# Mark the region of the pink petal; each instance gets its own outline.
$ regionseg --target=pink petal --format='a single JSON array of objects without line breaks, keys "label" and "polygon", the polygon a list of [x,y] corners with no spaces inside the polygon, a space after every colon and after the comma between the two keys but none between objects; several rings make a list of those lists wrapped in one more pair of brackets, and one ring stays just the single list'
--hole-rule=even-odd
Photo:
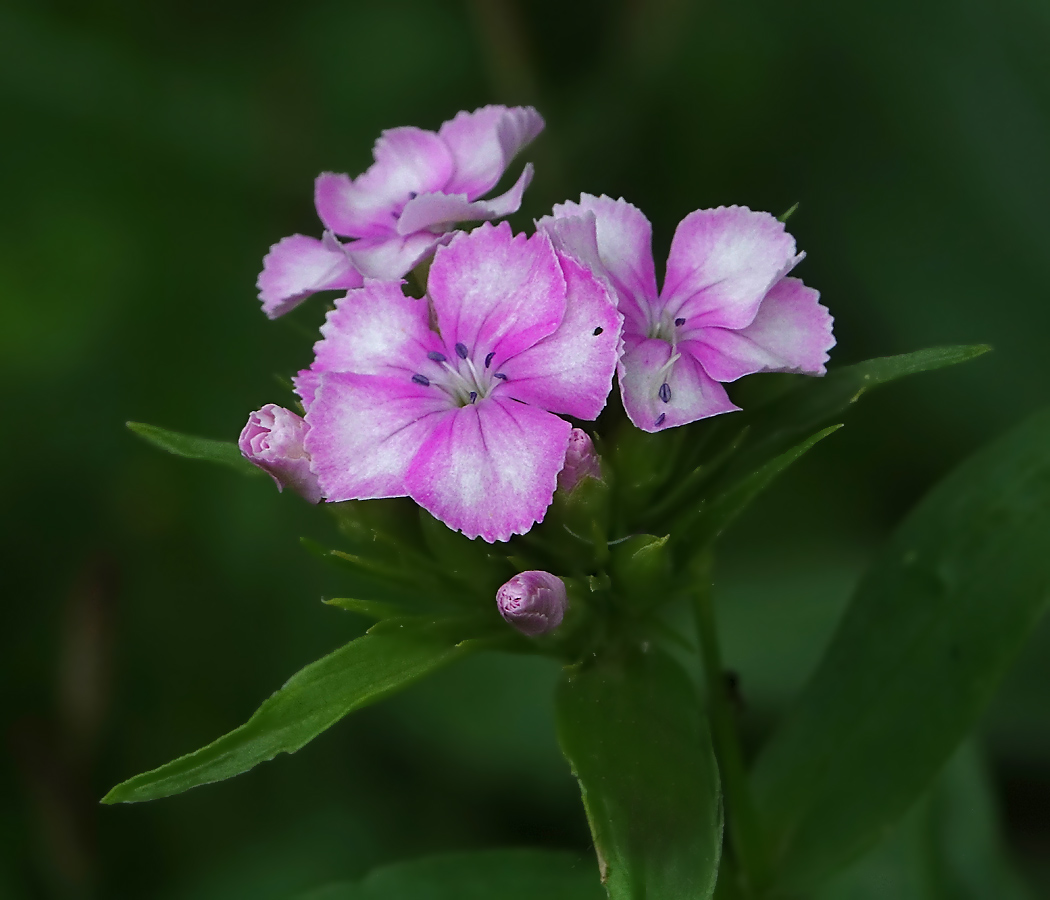
[{"label": "pink petal", "polygon": [[355,237],[376,237],[394,232],[397,216],[414,194],[444,189],[452,175],[454,164],[451,152],[445,142],[435,133],[412,127],[401,127],[383,131],[372,152],[376,163],[354,181],[344,174],[324,173],[317,178],[315,185],[315,204],[319,216],[328,228],[339,234]]},{"label": "pink petal", "polygon": [[[667,366],[672,354],[671,344],[657,338],[631,342],[619,363],[618,374],[624,407],[631,421],[643,431],[654,432],[738,409],[729,399],[722,385],[707,375],[700,363],[684,351],[672,366]],[[661,392],[664,383],[668,387]]]},{"label": "pink petal", "polygon": [[398,220],[397,233],[404,235],[425,229],[443,229],[461,221],[488,220],[502,217],[516,212],[520,207],[524,191],[531,181],[533,174],[532,165],[527,163],[516,183],[505,193],[490,200],[469,201],[466,193],[452,194],[441,192],[422,194],[409,201]]},{"label": "pink petal", "polygon": [[696,339],[681,346],[696,345],[694,352],[710,376],[722,382],[732,381],[745,375],[762,371],[797,372],[824,375],[829,350],[836,344],[831,330],[833,320],[827,309],[819,303],[819,292],[806,286],[799,279],[788,277],[778,282],[764,298],[752,323],[739,331],[717,328],[701,329]]},{"label": "pink petal", "polygon": [[330,289],[347,289],[359,287],[364,279],[354,266],[345,249],[329,231],[322,241],[299,234],[286,237],[271,247],[263,262],[263,269],[256,281],[263,310],[269,318],[274,319],[290,311],[315,292]]},{"label": "pink petal", "polygon": [[691,212],[678,226],[671,247],[664,286],[661,297],[666,317],[685,317],[691,326],[715,326],[738,329],[750,324],[768,290],[803,257],[796,255],[795,239],[786,232],[783,224],[770,214],[733,206]]},{"label": "pink petal", "polygon": [[486,223],[468,234],[460,232],[448,246],[437,251],[429,274],[428,289],[442,337],[449,349],[462,342],[471,358],[480,358],[492,353],[495,367],[554,332],[565,313],[566,285],[555,252],[545,235],[513,235],[507,222],[494,226]]},{"label": "pink petal", "polygon": [[551,501],[565,458],[571,424],[549,413],[522,404],[490,398],[475,405],[465,406],[443,415],[414,460],[406,478],[410,497],[446,524],[472,538],[479,536],[488,542],[509,540],[512,535],[525,533],[542,518]]},{"label": "pink petal", "polygon": [[553,412],[594,420],[605,406],[621,345],[620,331],[623,320],[609,291],[586,267],[567,255],[558,254],[567,285],[567,299],[565,315],[556,331],[535,345],[503,363],[499,369],[508,377],[501,394]]},{"label": "pink petal", "polygon": [[320,375],[316,396],[307,413],[306,421],[311,426],[304,444],[312,459],[312,466],[325,497],[332,501],[402,496],[406,495],[405,474],[422,444],[438,425],[441,413],[450,414],[446,395],[437,390],[419,385],[408,379],[341,373],[325,372]]},{"label": "pink petal", "polygon": [[543,118],[531,107],[486,106],[471,113],[461,112],[441,126],[439,134],[449,147],[455,160],[455,172],[444,190],[451,194],[466,194],[469,199],[475,199],[495,186],[515,155],[541,132],[544,126]]},{"label": "pink petal", "polygon": [[554,206],[554,217],[559,218],[580,215],[589,211],[595,215],[597,245],[601,260],[619,294],[621,310],[629,319],[632,315],[623,305],[632,304],[642,311],[657,301],[656,279],[651,244],[651,224],[640,210],[623,199],[614,200],[606,196],[597,197],[583,193],[579,203],[568,202]]},{"label": "pink petal", "polygon": [[336,308],[327,314],[325,323],[321,328],[322,339],[314,345],[315,360],[310,368],[318,372],[329,371],[387,375],[409,379],[427,363],[427,352],[441,350],[440,338],[429,327],[429,308],[426,300],[407,297],[403,294],[401,283],[367,280],[362,288],[352,291],[336,301]]},{"label": "pink petal", "polygon": [[310,466],[312,460],[302,445],[309,426],[300,416],[275,404],[268,404],[251,414],[240,436],[238,444],[243,456],[271,476],[281,492],[287,485],[309,502],[316,504],[324,498]]},{"label": "pink petal", "polygon": [[399,280],[434,252],[435,248],[450,241],[454,235],[436,235],[428,232],[421,232],[404,237],[394,234],[386,237],[361,239],[347,244],[347,252],[357,268],[365,277],[388,280]]}]

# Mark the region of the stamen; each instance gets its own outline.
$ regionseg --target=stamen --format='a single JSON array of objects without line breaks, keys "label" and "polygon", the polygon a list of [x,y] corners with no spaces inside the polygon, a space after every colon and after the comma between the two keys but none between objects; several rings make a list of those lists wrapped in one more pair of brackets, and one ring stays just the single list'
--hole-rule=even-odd
[{"label": "stamen", "polygon": [[445,355],[437,351],[430,351],[427,355],[430,360],[440,363],[444,362],[448,359]]},{"label": "stamen", "polygon": [[470,403],[473,404],[477,401],[478,395],[477,391],[470,391],[469,395],[470,399]]},{"label": "stamen", "polygon": [[455,345],[455,350],[458,356],[462,359],[466,359],[468,355],[468,349],[465,344],[460,342]]},{"label": "stamen", "polygon": [[409,197],[410,199],[414,199],[418,196],[418,192],[414,191],[410,191],[409,193]]},{"label": "stamen", "polygon": [[495,351],[492,351],[485,357],[484,366],[486,369],[490,367],[492,361],[495,355]]},{"label": "stamen", "polygon": [[604,329],[600,326],[598,326],[593,330],[592,335],[595,336],[602,334]]},{"label": "stamen", "polygon": [[417,373],[412,376],[412,381],[423,386],[430,386],[430,380],[425,376],[421,374]]},{"label": "stamen", "polygon": [[654,427],[660,426],[666,418],[666,413],[661,413],[654,423]]},{"label": "stamen", "polygon": [[674,322],[675,326],[682,327],[686,322],[686,318],[680,318],[675,318]]},{"label": "stamen", "polygon": [[505,381],[509,379],[507,375],[503,373],[497,372],[498,373],[494,373],[494,377]]},{"label": "stamen", "polygon": [[671,396],[671,390],[668,383],[666,381],[660,386],[658,394],[660,399],[665,403],[670,402]]},{"label": "stamen", "polygon": [[480,383],[480,379],[477,372],[475,367],[472,361],[469,358],[465,360],[468,367],[475,382],[476,383]]}]

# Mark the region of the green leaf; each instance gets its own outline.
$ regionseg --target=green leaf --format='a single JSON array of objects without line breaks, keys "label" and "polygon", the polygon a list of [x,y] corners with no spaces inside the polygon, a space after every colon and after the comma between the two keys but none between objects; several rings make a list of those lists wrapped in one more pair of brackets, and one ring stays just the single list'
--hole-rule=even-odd
[{"label": "green leaf", "polygon": [[868,846],[915,801],[980,715],[1022,643],[1047,606],[1050,584],[1050,410],[1040,413],[968,460],[935,488],[903,523],[862,581],[826,653],[792,713],[760,757],[754,773],[755,789],[785,884],[800,888],[813,885]]},{"label": "green leaf", "polygon": [[557,722],[560,745],[578,779],[599,862],[601,874],[611,900],[672,900],[709,898],[714,890],[721,850],[722,818],[718,773],[707,725],[691,682],[675,661],[652,647],[647,652],[635,651],[566,670],[557,692]]},{"label": "green leaf", "polygon": [[199,459],[229,466],[246,475],[261,475],[263,471],[246,460],[234,442],[209,439],[178,433],[147,424],[129,421],[125,424],[131,431],[153,445],[174,455],[192,459]]},{"label": "green leaf", "polygon": [[103,803],[134,802],[155,799],[180,793],[191,788],[233,777],[283,752],[293,753],[347,714],[384,697],[472,650],[470,638],[481,636],[462,622],[402,618],[380,622],[370,632],[300,670],[279,690],[266,700],[245,724],[203,748],[115,786],[103,799]]},{"label": "green leaf", "polygon": [[718,537],[739,514],[787,468],[823,439],[839,429],[842,425],[834,425],[820,431],[793,447],[777,456],[748,476],[743,478],[710,502],[686,513],[673,525],[671,530],[676,539],[684,540],[690,547],[700,550]]},{"label": "green leaf", "polygon": [[302,896],[299,900],[601,900],[603,894],[593,862],[574,854],[534,850],[496,850],[443,855],[394,864],[377,869],[358,882],[329,886]]},{"label": "green leaf", "polygon": [[854,365],[832,370],[822,378],[806,378],[799,387],[766,404],[747,411],[733,420],[736,425],[751,428],[746,445],[728,468],[723,480],[734,480],[754,470],[770,458],[784,451],[806,434],[837,417],[871,389],[907,376],[962,363],[983,355],[991,349],[988,345],[962,345],[927,349],[895,356],[871,359]]},{"label": "green leaf", "polygon": [[615,583],[619,591],[623,593],[632,607],[642,610],[657,604],[667,598],[671,584],[672,562],[668,546],[669,534],[662,537],[647,534],[633,536],[616,544],[612,549],[611,568]]}]

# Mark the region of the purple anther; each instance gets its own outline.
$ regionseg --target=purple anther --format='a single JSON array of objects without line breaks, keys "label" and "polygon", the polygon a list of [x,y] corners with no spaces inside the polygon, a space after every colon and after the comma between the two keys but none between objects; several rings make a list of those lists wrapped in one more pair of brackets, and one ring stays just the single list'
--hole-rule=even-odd
[{"label": "purple anther", "polygon": [[455,345],[455,350],[458,356],[462,359],[466,359],[468,355],[468,349],[465,344],[460,342]]},{"label": "purple anther", "polygon": [[686,322],[686,318],[679,317],[681,318],[675,318],[674,322],[675,326],[682,327]]},{"label": "purple anther", "polygon": [[490,367],[492,361],[495,355],[495,351],[494,351],[487,354],[485,358],[484,365],[486,369]]},{"label": "purple anther", "polygon": [[593,330],[592,334],[593,336],[597,336],[603,333],[604,329],[600,325]]},{"label": "purple anther", "polygon": [[443,354],[437,351],[430,351],[427,355],[430,360],[440,363],[446,361],[447,357]]},{"label": "purple anther", "polygon": [[430,386],[430,380],[425,376],[416,372],[412,377],[412,381],[423,386]]},{"label": "purple anther", "polygon": [[654,423],[654,427],[660,426],[666,418],[666,413],[661,413]]},{"label": "purple anther", "polygon": [[469,394],[470,399],[470,403],[473,404],[477,401],[478,395],[477,391],[471,391]]},{"label": "purple anther", "polygon": [[414,191],[410,191],[409,193],[409,197],[410,199],[414,199],[418,196],[418,192]]},{"label": "purple anther", "polygon": [[562,580],[549,572],[538,570],[529,570],[516,575],[499,588],[496,595],[497,606],[501,615],[507,622],[524,635],[533,637],[548,633],[558,627],[562,622],[567,605],[566,587]]},{"label": "purple anther", "polygon": [[658,397],[665,403],[670,402],[671,396],[671,390],[668,383],[664,382],[659,388]]},{"label": "purple anther", "polygon": [[506,374],[499,372],[494,373],[494,377],[505,381],[508,380],[508,376]]}]

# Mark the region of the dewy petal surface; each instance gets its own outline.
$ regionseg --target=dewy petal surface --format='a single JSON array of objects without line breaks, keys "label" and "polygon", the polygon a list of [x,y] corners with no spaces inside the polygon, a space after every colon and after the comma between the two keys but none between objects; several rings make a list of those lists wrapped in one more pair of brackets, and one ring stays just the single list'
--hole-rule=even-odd
[{"label": "dewy petal surface", "polygon": [[470,201],[465,193],[454,194],[441,192],[421,194],[409,201],[399,217],[397,228],[399,234],[405,235],[425,229],[442,228],[461,221],[472,221],[499,218],[512,214],[520,208],[523,195],[533,176],[532,164],[526,164],[519,178],[507,192],[489,200]]},{"label": "dewy petal surface", "polygon": [[[631,340],[617,368],[624,407],[633,424],[644,431],[653,432],[739,409],[729,399],[722,385],[709,376],[697,360],[685,351],[671,366],[672,348],[668,342],[657,339]],[[661,392],[664,383],[668,387]]]},{"label": "dewy petal surface", "polygon": [[[595,216],[597,246],[601,261],[620,295],[621,304],[625,301],[635,304],[642,310],[657,299],[656,277],[651,244],[652,238],[651,224],[640,210],[623,199],[614,200],[606,196],[582,195],[579,203],[568,202],[554,206],[554,217],[561,218],[591,212]],[[629,319],[633,316],[621,306],[621,310]]]},{"label": "dewy petal surface", "polygon": [[604,407],[609,393],[621,342],[620,333],[623,319],[607,289],[589,269],[569,256],[559,252],[558,256],[567,285],[567,299],[564,317],[554,333],[502,364],[501,370],[508,377],[501,394],[550,411],[586,419],[595,419]]},{"label": "dewy petal surface", "polygon": [[410,379],[430,351],[441,349],[440,338],[429,328],[429,312],[426,300],[407,297],[403,294],[401,283],[368,280],[362,288],[352,291],[336,301],[336,308],[327,314],[325,323],[321,328],[322,339],[314,345],[315,360],[311,367],[316,371],[352,372],[359,374],[380,374]]},{"label": "dewy petal surface", "polygon": [[439,519],[471,538],[480,536],[488,542],[509,540],[512,535],[525,533],[542,518],[553,497],[558,475],[564,462],[571,427],[568,422],[542,410],[512,401],[490,398],[478,404],[465,406],[443,414],[412,464],[406,479],[409,496]]},{"label": "dewy petal surface", "polygon": [[362,286],[363,278],[342,246],[328,233],[323,240],[297,234],[283,239],[271,247],[263,262],[263,269],[258,278],[257,285],[263,310],[269,318],[274,319],[290,311],[315,292],[332,289],[349,289]]},{"label": "dewy petal surface", "polygon": [[441,335],[449,348],[461,342],[470,354],[491,352],[496,366],[553,333],[565,314],[566,284],[554,250],[545,235],[513,235],[507,222],[492,226],[486,223],[469,234],[460,234],[447,246],[438,250],[429,273],[428,292],[434,306]]},{"label": "dewy petal surface", "polygon": [[670,315],[686,318],[692,326],[715,326],[738,329],[750,324],[768,290],[802,258],[796,255],[795,240],[772,214],[734,206],[693,211],[680,222],[672,242],[660,305]]},{"label": "dewy petal surface", "polygon": [[828,310],[819,303],[819,292],[806,286],[798,278],[786,277],[777,283],[764,298],[752,323],[741,330],[717,328],[702,329],[693,343],[701,345],[693,351],[703,362],[705,370],[715,379],[725,382],[759,371],[794,372],[823,375],[829,351],[836,343],[831,331],[833,320]]},{"label": "dewy petal surface", "polygon": [[491,190],[496,184],[515,155],[541,132],[544,126],[543,118],[531,107],[486,106],[473,112],[461,112],[441,126],[439,134],[451,150],[455,163],[454,174],[444,190],[451,194],[465,194],[472,200]]},{"label": "dewy petal surface", "polygon": [[454,172],[454,163],[451,151],[445,142],[433,132],[413,127],[400,127],[384,131],[376,142],[373,152],[376,163],[354,181],[342,174],[324,173],[315,181],[315,203],[318,214],[327,227],[338,234],[360,238],[375,237],[395,232],[397,216],[414,194],[443,190]]},{"label": "dewy petal surface", "polygon": [[441,394],[419,385],[406,378],[326,372],[321,374],[315,397],[307,412],[306,421],[311,426],[304,445],[314,461],[312,466],[325,497],[334,502],[353,499],[369,499],[407,495],[405,476],[418,451],[437,426],[438,417],[452,414]]}]

